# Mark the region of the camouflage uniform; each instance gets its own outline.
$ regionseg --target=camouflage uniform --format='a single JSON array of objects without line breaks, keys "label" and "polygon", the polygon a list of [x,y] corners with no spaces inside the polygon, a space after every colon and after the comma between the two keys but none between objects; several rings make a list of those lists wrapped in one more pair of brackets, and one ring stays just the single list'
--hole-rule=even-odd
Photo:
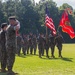
[{"label": "camouflage uniform", "polygon": [[10,25],[7,27],[6,38],[6,45],[7,57],[7,65],[8,71],[12,71],[13,65],[15,61],[16,46],[17,42],[16,37],[16,29],[15,31],[16,26]]},{"label": "camouflage uniform", "polygon": [[4,70],[5,70],[6,66],[7,62],[6,64],[7,60],[7,56],[6,47],[5,45],[6,41],[5,34],[6,32],[3,30],[0,34],[0,41],[1,53],[1,69]]},{"label": "camouflage uniform", "polygon": [[[1,61],[1,41],[0,43],[0,63]],[[0,31],[0,40],[1,38],[1,29]]]},{"label": "camouflage uniform", "polygon": [[54,56],[55,44],[55,35],[54,37],[51,33],[49,36],[50,42],[51,53],[51,57],[55,58],[54,57],[56,56]]},{"label": "camouflage uniform", "polygon": [[21,45],[23,54],[26,55],[25,47],[25,43],[23,37],[21,35]]},{"label": "camouflage uniform", "polygon": [[36,55],[37,43],[36,35],[33,35],[33,43],[34,55]]},{"label": "camouflage uniform", "polygon": [[17,54],[20,55],[21,47],[21,36],[17,36]]},{"label": "camouflage uniform", "polygon": [[33,35],[30,35],[29,38],[29,42],[30,54],[34,53],[33,52]]},{"label": "camouflage uniform", "polygon": [[24,41],[24,45],[25,53],[26,56],[26,51],[28,55],[29,52],[27,52],[28,48],[28,36],[26,35],[23,36]]},{"label": "camouflage uniform", "polygon": [[49,49],[49,37],[48,37],[46,38],[45,39],[45,46],[44,46],[46,50],[46,57],[50,58],[49,57],[48,53]]},{"label": "camouflage uniform", "polygon": [[62,57],[61,53],[62,49],[62,44],[64,41],[64,40],[61,34],[57,34],[56,39],[55,37],[55,42],[57,47],[59,51],[59,57]]},{"label": "camouflage uniform", "polygon": [[26,40],[26,46],[27,50],[26,51],[28,55],[29,53],[29,35],[27,35]]},{"label": "camouflage uniform", "polygon": [[41,34],[38,39],[38,46],[39,52],[39,56],[40,58],[43,54],[44,56],[44,48],[45,40],[43,36],[42,38]]}]

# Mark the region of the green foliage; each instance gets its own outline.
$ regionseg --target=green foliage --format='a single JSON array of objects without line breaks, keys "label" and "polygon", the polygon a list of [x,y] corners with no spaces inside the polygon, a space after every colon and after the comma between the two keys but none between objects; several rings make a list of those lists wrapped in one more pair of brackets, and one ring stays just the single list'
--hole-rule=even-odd
[{"label": "green foliage", "polygon": [[6,22],[4,14],[2,10],[2,2],[0,0],[0,26],[2,22]]},{"label": "green foliage", "polygon": [[[65,8],[70,8],[74,11],[74,15],[69,15],[69,16],[71,23],[72,26],[75,30],[75,10],[73,10],[72,6],[71,6],[66,3],[65,2],[62,6],[58,7],[57,8],[57,4],[52,0],[40,0],[39,3],[36,4],[34,0],[5,0],[4,2],[0,1],[0,24],[4,22],[8,22],[8,17],[12,15],[15,15],[20,22],[21,23],[21,27],[20,32],[24,34],[24,33],[26,34],[30,32],[37,33],[38,30],[39,34],[41,32],[45,33],[46,29],[45,31],[45,11],[46,5],[47,5],[49,13],[49,14],[52,18],[54,22],[56,29],[57,31],[59,24],[60,20],[63,12]],[[74,40],[72,41],[72,40],[70,41],[69,35],[68,37],[67,34],[63,34],[64,38],[69,38],[65,40],[65,42],[74,42]],[[62,33],[61,29],[60,30]]]}]

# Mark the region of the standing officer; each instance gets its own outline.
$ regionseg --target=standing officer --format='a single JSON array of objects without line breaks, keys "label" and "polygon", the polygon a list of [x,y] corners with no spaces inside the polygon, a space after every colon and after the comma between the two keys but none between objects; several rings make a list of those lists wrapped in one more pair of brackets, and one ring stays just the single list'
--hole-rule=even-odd
[{"label": "standing officer", "polygon": [[27,35],[27,54],[29,54],[29,35]]},{"label": "standing officer", "polygon": [[6,72],[6,66],[7,62],[6,64],[7,60],[7,57],[6,46],[5,47],[6,41],[5,35],[6,31],[7,23],[3,23],[1,26],[2,30],[0,34],[0,40],[1,52],[1,72]]},{"label": "standing officer", "polygon": [[9,16],[9,24],[7,28],[6,35],[6,44],[7,58],[7,63],[8,75],[10,75],[14,72],[12,70],[15,60],[16,46],[17,42],[16,37],[16,31],[20,30],[19,29],[19,26],[17,26],[16,20],[15,16],[11,16],[10,18]]},{"label": "standing officer", "polygon": [[24,34],[23,34],[24,46],[25,56],[27,53],[26,54],[28,47],[28,36]]},{"label": "standing officer", "polygon": [[29,42],[30,54],[34,53],[33,52],[33,35],[34,34],[30,33],[29,38]]},{"label": "standing officer", "polygon": [[20,56],[21,48],[22,43],[22,39],[20,34],[18,34],[17,37],[17,51],[16,49],[18,56]]},{"label": "standing officer", "polygon": [[50,44],[51,50],[51,57],[55,58],[54,54],[55,46],[55,37],[52,32],[51,32],[49,36],[50,40]]},{"label": "standing officer", "polygon": [[36,55],[37,43],[37,39],[35,33],[33,36],[33,43],[34,55]]},{"label": "standing officer", "polygon": [[44,52],[43,53],[44,47],[45,39],[44,38],[42,33],[41,33],[38,38],[38,43],[39,55],[40,59],[41,57],[42,56]]},{"label": "standing officer", "polygon": [[61,34],[58,32],[55,38],[55,42],[57,47],[59,51],[59,57],[63,58],[62,57],[61,53],[62,49],[62,44],[64,41],[64,40]]},{"label": "standing officer", "polygon": [[44,44],[46,51],[46,57],[49,58],[48,52],[49,50],[49,37],[50,36],[46,35],[45,40],[45,46]]},{"label": "standing officer", "polygon": [[23,54],[26,55],[25,46],[25,44],[23,36],[21,36],[21,45]]},{"label": "standing officer", "polygon": [[[0,46],[0,63],[1,61],[1,44]],[[0,35],[2,31],[1,27],[0,26]]]}]

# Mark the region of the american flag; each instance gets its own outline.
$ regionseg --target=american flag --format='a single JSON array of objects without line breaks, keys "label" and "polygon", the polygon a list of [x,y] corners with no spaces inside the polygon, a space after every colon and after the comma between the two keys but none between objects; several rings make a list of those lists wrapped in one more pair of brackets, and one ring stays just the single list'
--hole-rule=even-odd
[{"label": "american flag", "polygon": [[56,34],[56,32],[54,24],[52,18],[48,16],[48,11],[46,6],[46,14],[45,19],[45,23],[48,28],[50,28],[54,35]]}]

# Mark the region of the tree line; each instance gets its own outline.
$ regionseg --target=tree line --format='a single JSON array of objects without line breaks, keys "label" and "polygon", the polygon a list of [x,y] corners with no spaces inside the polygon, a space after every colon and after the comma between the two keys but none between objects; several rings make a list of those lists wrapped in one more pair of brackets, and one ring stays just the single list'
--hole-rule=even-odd
[{"label": "tree line", "polygon": [[[1,23],[6,22],[8,22],[8,17],[14,15],[15,15],[19,21],[20,21],[21,25],[20,33],[23,34],[29,34],[27,33],[31,32],[35,34],[39,34],[41,32],[45,34],[46,33],[45,20],[45,11],[46,5],[47,5],[49,13],[52,18],[53,19],[56,30],[58,29],[59,24],[62,14],[64,10],[64,9],[69,8],[74,11],[72,12],[74,13],[73,15],[69,15],[69,17],[71,24],[74,29],[75,32],[75,11],[72,6],[66,3],[65,2],[62,6],[58,7],[57,8],[57,4],[52,0],[40,0],[39,3],[35,3],[35,1],[33,0],[3,0],[5,1],[1,0],[0,1],[0,26],[1,24]],[[66,43],[74,43],[75,39],[70,39],[69,35],[65,33],[62,33],[62,29],[60,27],[59,30],[62,34]],[[50,31],[50,29],[48,29],[48,34]]]}]

